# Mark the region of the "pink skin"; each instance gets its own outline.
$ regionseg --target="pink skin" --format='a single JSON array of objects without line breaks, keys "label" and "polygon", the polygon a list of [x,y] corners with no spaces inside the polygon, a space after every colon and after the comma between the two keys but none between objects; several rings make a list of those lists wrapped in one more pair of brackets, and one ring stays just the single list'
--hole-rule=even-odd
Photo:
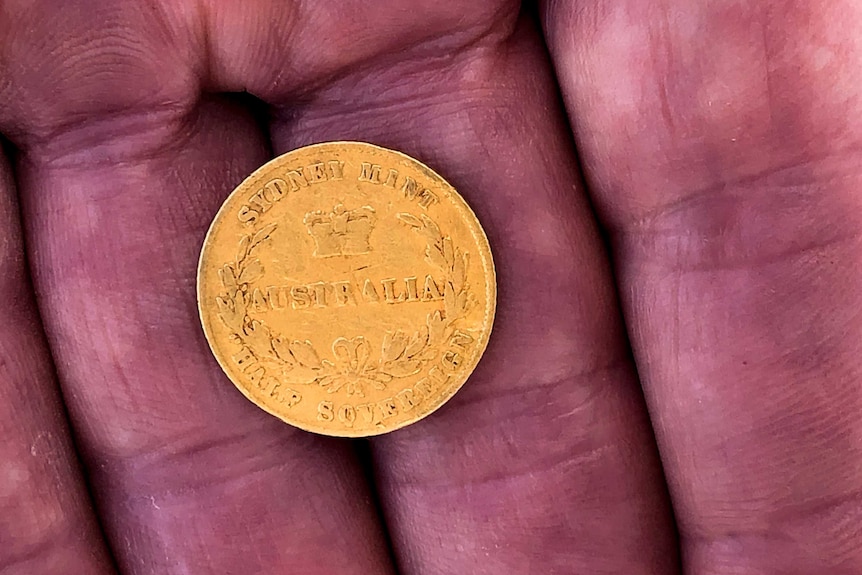
[{"label": "pink skin", "polygon": [[[137,573],[456,574],[590,573],[667,574],[859,573],[862,569],[862,397],[858,343],[862,334],[859,175],[862,11],[850,0],[830,2],[631,0],[540,3],[541,23],[515,2],[415,0],[292,2],[271,0],[7,1],[0,5],[0,131],[13,144],[0,168],[0,300],[7,304],[0,336],[0,573]],[[370,458],[352,442],[317,437],[288,427],[249,404],[223,376],[205,344],[196,315],[193,274],[204,231],[227,192],[274,153],[330,139],[361,139],[403,150],[439,169],[467,197],[488,231],[499,272],[499,311],[492,342],[475,375],[447,406],[417,425],[370,441]]]}]

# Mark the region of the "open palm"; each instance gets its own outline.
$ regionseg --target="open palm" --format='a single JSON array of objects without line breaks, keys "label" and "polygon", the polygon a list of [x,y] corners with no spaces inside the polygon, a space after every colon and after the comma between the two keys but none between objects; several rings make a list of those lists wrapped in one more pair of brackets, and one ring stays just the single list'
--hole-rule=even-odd
[{"label": "open palm", "polygon": [[[430,0],[4,0],[0,2],[0,129],[7,143],[0,177],[0,574],[211,573],[367,574],[849,574],[862,572],[862,273],[862,210],[858,192],[862,168],[862,6],[851,0],[548,0],[535,6],[512,1]],[[412,154],[446,176],[471,203],[489,234],[500,276],[498,317],[489,350],[465,388],[439,412],[409,428],[362,443],[320,437],[290,428],[248,403],[222,375],[203,338],[195,307],[195,265],[207,225],[232,187],[271,156],[305,144],[338,139],[368,141]]]}]

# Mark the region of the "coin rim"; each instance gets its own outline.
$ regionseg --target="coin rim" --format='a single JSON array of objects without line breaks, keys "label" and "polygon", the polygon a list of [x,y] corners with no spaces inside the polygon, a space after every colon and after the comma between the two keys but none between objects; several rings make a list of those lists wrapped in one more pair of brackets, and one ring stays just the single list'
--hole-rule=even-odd
[{"label": "coin rim", "polygon": [[[308,432],[331,437],[352,438],[373,437],[393,432],[424,420],[450,401],[473,375],[481,362],[489,344],[496,318],[497,296],[497,283],[496,268],[489,240],[481,222],[467,201],[450,182],[429,166],[417,159],[402,152],[374,144],[351,140],[337,140],[316,143],[297,148],[270,159],[244,179],[225,198],[212,220],[202,243],[197,267],[196,294],[200,323],[212,355],[229,381],[255,406],[289,425]],[[326,431],[289,420],[257,400],[253,394],[235,380],[213,342],[218,339],[209,329],[202,300],[204,260],[216,227],[236,194],[252,185],[271,169],[271,165],[289,155],[310,150],[338,146],[352,146],[369,147],[404,158],[439,179],[450,200],[464,208],[473,219],[468,223],[479,251],[483,253],[483,264],[487,281],[486,292],[489,301],[483,321],[483,327],[487,326],[470,359],[475,364],[460,382],[448,386],[449,394],[440,394],[442,399],[418,417],[408,419],[385,429],[375,428],[352,433],[350,428],[346,428],[339,433]]]}]

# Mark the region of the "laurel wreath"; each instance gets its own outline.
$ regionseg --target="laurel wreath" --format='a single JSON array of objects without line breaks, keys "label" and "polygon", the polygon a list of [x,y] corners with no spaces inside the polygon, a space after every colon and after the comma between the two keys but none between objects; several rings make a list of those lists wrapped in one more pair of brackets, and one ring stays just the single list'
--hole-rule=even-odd
[{"label": "laurel wreath", "polygon": [[240,239],[235,259],[223,265],[218,272],[224,291],[216,297],[220,320],[227,326],[236,342],[247,347],[257,360],[281,370],[288,385],[304,386],[317,383],[331,393],[344,389],[348,395],[364,396],[367,386],[383,391],[393,379],[408,377],[422,372],[437,356],[443,344],[452,336],[457,322],[463,319],[473,304],[467,283],[468,254],[454,246],[451,236],[444,236],[437,224],[424,213],[418,217],[408,213],[399,213],[395,216],[404,224],[427,239],[425,260],[444,273],[443,307],[428,314],[425,325],[410,335],[401,330],[385,333],[377,358],[373,357],[371,346],[364,337],[339,337],[331,345],[331,358],[322,358],[310,340],[294,340],[273,332],[262,320],[253,318],[249,310],[253,291],[252,284],[263,276],[264,269],[260,259],[254,255],[255,250],[276,231],[278,225],[272,224]]}]

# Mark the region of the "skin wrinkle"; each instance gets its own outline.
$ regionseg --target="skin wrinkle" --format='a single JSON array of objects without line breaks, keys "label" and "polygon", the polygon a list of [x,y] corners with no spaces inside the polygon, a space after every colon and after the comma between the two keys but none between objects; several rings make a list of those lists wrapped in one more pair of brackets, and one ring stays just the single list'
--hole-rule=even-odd
[{"label": "skin wrinkle", "polygon": [[[501,391],[498,395],[504,400],[512,400],[522,395],[540,392],[546,396],[554,397],[554,391],[566,388],[576,388],[581,392],[576,403],[569,405],[568,415],[584,409],[606,392],[606,388],[603,384],[610,379],[609,375],[622,376],[629,368],[628,359],[621,359],[605,365],[586,368],[580,371],[570,373],[550,374],[546,380],[537,380],[533,374],[526,373],[517,379],[528,382],[528,385],[509,388]],[[458,403],[455,409],[469,409],[471,405],[489,400],[480,396],[471,398]],[[515,410],[514,415],[525,414],[529,412],[529,408],[524,407],[520,412]]]},{"label": "skin wrinkle", "polygon": [[[476,469],[465,468],[463,472],[454,476],[448,471],[442,471],[435,477],[428,475],[399,475],[398,482],[406,488],[414,487],[432,490],[449,490],[461,486],[479,486],[492,481],[503,483],[516,480],[521,476],[537,475],[554,470],[558,465],[573,466],[579,463],[594,461],[603,451],[613,448],[613,437],[573,437],[566,441],[559,437],[547,436],[537,430],[541,427],[532,423],[537,412],[550,419],[574,419],[575,426],[584,420],[595,419],[595,412],[606,411],[600,406],[609,399],[609,386],[599,386],[586,382],[587,389],[574,405],[570,402],[564,411],[546,398],[554,396],[553,389],[562,391],[564,387],[581,387],[571,379],[562,379],[552,388],[545,386],[535,388],[528,393],[520,392],[516,395],[503,393],[499,397],[478,399],[462,402],[453,408],[452,418],[472,416],[475,420],[475,434],[485,429],[495,433],[494,442],[498,445],[516,446],[526,443],[546,446],[547,455],[520,462],[513,452],[512,462],[506,468]],[[496,430],[494,426],[498,413],[513,422],[527,421],[520,425],[513,425],[512,429],[526,429],[535,431],[518,435],[510,430]],[[468,462],[479,450],[473,447],[477,440],[467,436],[458,449]],[[508,404],[519,397],[523,402],[520,410],[513,410]],[[624,377],[628,366],[618,366],[616,377]],[[394,448],[402,456],[408,455],[409,451],[397,444]],[[480,402],[484,417],[473,415]],[[610,384],[615,380],[608,376],[605,381]]]},{"label": "skin wrinkle", "polygon": [[[359,121],[366,117],[373,119],[378,116],[380,108],[385,107],[391,115],[432,114],[441,122],[451,115],[450,124],[458,124],[454,116],[469,112],[468,103],[473,102],[478,106],[487,99],[488,92],[483,83],[493,71],[493,52],[500,44],[484,45],[477,40],[469,50],[453,55],[430,55],[417,60],[404,60],[393,66],[391,62],[372,61],[374,66],[346,72],[299,106],[276,107],[274,111],[274,122],[285,125],[300,120],[303,125],[296,127],[310,132],[318,127],[314,119],[303,118],[302,110],[313,109],[315,118],[321,118],[323,122],[331,122],[331,117],[338,117],[344,105],[344,99],[355,91],[357,80],[377,85],[377,96],[373,102],[355,101],[351,102],[351,115]],[[447,92],[418,91],[414,89],[416,84],[429,82],[427,78],[437,76],[457,84],[464,100],[453,104]]]},{"label": "skin wrinkle", "polygon": [[[793,262],[834,262],[836,254],[853,252],[862,242],[862,233],[849,226],[822,225],[817,228],[824,230],[812,238],[800,238],[791,245],[767,246],[763,248],[746,240],[762,234],[762,226],[756,226],[751,230],[738,230],[737,223],[755,221],[747,214],[755,214],[759,211],[757,207],[733,209],[727,202],[708,199],[696,206],[689,206],[678,214],[670,214],[665,224],[663,218],[650,225],[642,224],[619,233],[615,241],[616,249],[623,251],[654,251],[663,255],[643,262],[641,268],[655,274],[679,274],[708,276],[720,272],[744,274],[753,269],[761,269],[788,265]],[[679,222],[686,219],[687,214],[695,213],[711,205],[717,206],[712,212],[715,225],[722,220],[729,222],[727,229],[702,230],[698,235],[679,233]],[[788,219],[805,211],[801,210],[788,210]],[[722,218],[716,215],[723,212],[731,215]],[[850,221],[854,214],[848,213]]]},{"label": "skin wrinkle", "polygon": [[[277,466],[284,466],[283,462],[267,460],[263,455],[266,451],[277,448],[284,438],[277,436],[264,443],[258,453],[243,453],[237,448],[254,436],[272,436],[271,430],[279,423],[264,420],[263,425],[250,429],[209,438],[206,442],[185,440],[162,445],[148,453],[137,453],[133,456],[109,460],[99,472],[112,478],[127,477],[131,482],[152,483],[154,490],[164,484],[166,469],[188,471],[180,475],[186,480],[182,483],[174,481],[168,492],[176,495],[192,493],[201,488],[209,488],[227,483],[241,481],[247,475],[269,470]],[[290,438],[301,458],[303,452],[310,454],[320,443],[300,434],[291,434]],[[232,467],[212,471],[205,475],[194,474],[194,470],[202,467],[209,461],[223,460],[233,455]],[[242,458],[236,457],[235,453],[241,453]]]},{"label": "skin wrinkle", "polygon": [[[66,556],[56,551],[56,545],[67,542],[53,538],[45,541],[43,545],[35,545],[29,549],[0,561],[0,568],[5,573],[20,573],[24,575],[37,572],[43,573],[47,570],[59,573],[69,572],[64,570],[70,565],[80,565],[79,558],[70,554]],[[50,553],[50,560],[45,559]]]},{"label": "skin wrinkle", "polygon": [[[359,57],[309,83],[300,82],[296,84],[305,86],[300,93],[290,95],[294,98],[328,88],[342,79],[358,74],[366,75],[376,70],[384,71],[396,67],[403,71],[414,62],[419,64],[424,71],[430,70],[437,63],[444,65],[452,56],[475,54],[486,48],[491,48],[505,41],[511,34],[514,29],[516,12],[514,2],[497,2],[498,8],[496,12],[476,22],[470,22],[468,17],[459,17],[455,26],[441,27],[438,33],[433,33],[434,26],[427,24],[423,27],[423,36],[415,36],[411,38],[409,47],[405,50],[391,50],[385,45],[379,46],[373,54],[369,53],[363,57]],[[339,60],[341,55],[331,55],[332,60]],[[273,85],[273,91],[282,87],[278,85]],[[282,103],[276,99],[272,103]],[[301,41],[297,39],[297,44],[302,45]],[[305,27],[313,29],[313,25]]]},{"label": "skin wrinkle", "polygon": [[165,151],[164,143],[168,143],[173,151],[180,152],[194,136],[193,130],[197,123],[195,117],[198,109],[170,105],[140,112],[125,110],[115,111],[95,119],[88,117],[56,127],[50,133],[26,140],[21,152],[31,161],[52,168],[65,168],[73,170],[83,162],[95,168],[133,168],[137,162],[156,158]]},{"label": "skin wrinkle", "polygon": [[[794,160],[786,165],[775,167],[771,166],[753,174],[742,175],[732,180],[725,179],[709,184],[705,187],[690,194],[657,207],[652,212],[630,221],[608,225],[608,231],[614,235],[625,234],[631,228],[637,229],[642,228],[662,227],[662,220],[698,206],[709,201],[716,202],[716,195],[725,194],[732,199],[742,199],[752,187],[776,188],[788,194],[795,189],[804,191],[809,187],[817,183],[834,181],[843,177],[853,177],[852,166],[854,158],[848,157],[844,162],[846,166],[839,165],[834,168],[820,165],[821,161],[816,159],[805,162]],[[858,154],[862,147],[852,151]]]}]

